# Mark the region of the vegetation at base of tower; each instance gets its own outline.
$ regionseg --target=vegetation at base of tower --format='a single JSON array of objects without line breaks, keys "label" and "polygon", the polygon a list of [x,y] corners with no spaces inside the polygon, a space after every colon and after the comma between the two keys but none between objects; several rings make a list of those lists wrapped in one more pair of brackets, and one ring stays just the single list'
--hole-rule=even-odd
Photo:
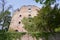
[{"label": "vegetation at base of tower", "polygon": [[43,33],[37,32],[30,32],[27,34],[29,34],[34,38],[36,38],[36,40],[40,40],[38,39],[42,38],[42,40],[48,40],[48,37],[51,35],[55,36],[53,35],[55,34],[48,32],[41,32]]},{"label": "vegetation at base of tower", "polygon": [[0,40],[17,40],[17,39],[21,40],[21,37],[27,33],[23,32],[6,32],[4,33],[0,33]]}]

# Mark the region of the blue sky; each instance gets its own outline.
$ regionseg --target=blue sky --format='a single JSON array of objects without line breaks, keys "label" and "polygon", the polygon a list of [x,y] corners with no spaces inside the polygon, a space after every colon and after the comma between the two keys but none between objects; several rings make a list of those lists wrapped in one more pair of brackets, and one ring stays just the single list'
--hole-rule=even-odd
[{"label": "blue sky", "polygon": [[[7,4],[8,5],[12,5],[13,6],[13,10],[12,8],[11,11],[14,10],[18,9],[16,8],[20,8],[24,5],[34,5],[41,8],[43,6],[39,3],[37,3],[33,0],[6,0]],[[57,3],[60,3],[60,0],[57,0]],[[6,8],[7,8],[7,7],[6,6]],[[1,9],[0,8],[0,10],[1,10]]]},{"label": "blue sky", "polygon": [[[7,0],[8,6],[10,3],[13,7],[13,10],[17,10],[15,9],[20,8],[24,5],[33,5],[37,6],[41,8],[43,6],[39,3],[37,3],[33,0]],[[60,1],[58,0],[57,1],[57,3],[60,3]]]},{"label": "blue sky", "polygon": [[21,8],[21,6],[26,5],[35,5],[39,7],[43,6],[39,3],[37,3],[33,0],[7,0],[9,5],[10,3],[12,5],[14,10],[18,8]]}]

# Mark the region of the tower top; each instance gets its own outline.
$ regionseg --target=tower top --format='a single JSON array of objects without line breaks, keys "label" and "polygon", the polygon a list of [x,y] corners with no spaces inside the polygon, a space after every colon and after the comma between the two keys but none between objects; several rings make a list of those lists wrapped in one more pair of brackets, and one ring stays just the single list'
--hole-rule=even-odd
[{"label": "tower top", "polygon": [[14,12],[22,10],[20,9],[22,8],[26,8],[24,7],[31,8],[37,8],[37,10],[40,9],[40,8],[34,5],[23,5],[22,7],[15,10]]}]

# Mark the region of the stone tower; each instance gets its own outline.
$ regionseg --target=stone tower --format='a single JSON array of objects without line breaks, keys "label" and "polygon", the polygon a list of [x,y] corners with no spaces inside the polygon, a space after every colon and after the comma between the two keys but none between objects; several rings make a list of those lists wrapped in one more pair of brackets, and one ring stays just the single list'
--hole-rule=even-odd
[{"label": "stone tower", "polygon": [[23,6],[19,9],[15,11],[10,24],[9,29],[10,30],[12,30],[20,32],[27,32],[23,27],[24,25],[21,20],[25,17],[29,18],[28,17],[30,16],[33,17],[37,15],[38,12],[36,11],[40,9],[39,7],[32,5],[26,5],[28,6]]}]

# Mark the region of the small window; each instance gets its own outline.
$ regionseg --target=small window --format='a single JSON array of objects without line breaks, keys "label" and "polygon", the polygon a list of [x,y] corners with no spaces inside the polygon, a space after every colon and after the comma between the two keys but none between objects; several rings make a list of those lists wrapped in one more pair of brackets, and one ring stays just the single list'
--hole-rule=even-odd
[{"label": "small window", "polygon": [[20,21],[19,24],[21,23]]},{"label": "small window", "polygon": [[31,10],[31,8],[27,9],[30,10]]},{"label": "small window", "polygon": [[22,15],[19,15],[20,18]]},{"label": "small window", "polygon": [[28,15],[31,16],[31,14]]},{"label": "small window", "polygon": [[14,30],[17,32],[18,32],[18,30]]},{"label": "small window", "polygon": [[28,11],[30,14],[32,10],[31,11],[31,7],[30,8],[29,6]]}]

